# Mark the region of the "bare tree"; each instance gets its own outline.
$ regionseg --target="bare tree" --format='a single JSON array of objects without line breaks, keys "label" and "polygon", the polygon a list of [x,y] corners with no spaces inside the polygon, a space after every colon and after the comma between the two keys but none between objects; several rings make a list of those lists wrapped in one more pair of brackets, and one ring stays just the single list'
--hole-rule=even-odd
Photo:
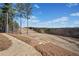
[{"label": "bare tree", "polygon": [[[18,3],[17,6],[17,10],[20,14],[20,17],[21,17],[22,14],[22,18],[23,17],[27,19],[27,36],[28,34],[28,21],[30,18],[32,7],[30,3]],[[20,21],[20,26],[22,26],[22,23],[21,22],[22,22],[20,18]],[[20,27],[20,32],[21,32],[21,28]]]}]

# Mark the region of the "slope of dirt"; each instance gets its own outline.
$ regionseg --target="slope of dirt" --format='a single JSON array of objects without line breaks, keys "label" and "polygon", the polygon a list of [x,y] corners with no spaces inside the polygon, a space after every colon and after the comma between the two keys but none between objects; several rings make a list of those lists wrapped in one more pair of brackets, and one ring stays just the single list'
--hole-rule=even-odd
[{"label": "slope of dirt", "polygon": [[[77,40],[79,40],[78,37],[76,40],[74,38],[66,37],[62,37],[64,36],[59,37],[58,35],[52,35],[44,33],[38,33],[30,29],[28,31],[28,35],[37,40],[41,40],[47,42],[49,41],[56,45],[71,51],[74,52],[78,53],[79,55],[79,41],[76,41]],[[26,36],[26,34],[25,34],[27,29],[25,28],[23,29],[22,30],[23,34],[21,35]],[[75,43],[72,43],[73,42]]]},{"label": "slope of dirt", "polygon": [[[23,35],[19,34],[15,35],[17,34],[9,34],[27,43],[32,46],[44,56],[55,56],[53,55],[62,56],[68,56],[77,55],[75,56],[79,55],[73,52],[60,47],[55,45],[52,43],[48,41],[49,42],[41,40],[28,36],[25,36],[22,34]],[[44,39],[44,38],[43,37],[43,39]]]},{"label": "slope of dirt", "polygon": [[[77,39],[68,37],[63,37],[63,35],[61,39],[58,35],[52,35],[44,33],[38,33],[30,29],[28,31],[28,35],[37,40],[42,40],[44,42],[49,42],[49,41],[58,46],[73,52],[79,54],[79,41],[75,41],[78,40],[79,40],[77,37]],[[21,32],[26,33],[26,30],[28,29],[25,28],[21,30],[23,31]],[[23,36],[26,36],[26,34],[23,34]],[[74,43],[73,44],[73,42],[74,42]]]},{"label": "slope of dirt", "polygon": [[2,36],[0,32],[0,51],[2,51],[8,49],[12,44],[11,40],[10,40],[6,37],[4,37],[3,34]]},{"label": "slope of dirt", "polygon": [[31,46],[22,41],[19,40],[11,36],[4,33],[2,33],[3,36],[8,38],[8,39],[12,41],[12,45],[7,49],[3,51],[0,51],[0,56],[29,56],[27,55],[32,56],[40,56],[42,55]]},{"label": "slope of dirt", "polygon": [[[79,54],[79,42],[74,40],[73,39],[75,38],[72,39],[68,37],[62,37],[61,35],[61,37],[57,35],[52,35],[44,34],[44,36],[40,36],[40,37],[45,38],[46,38],[46,40],[50,41],[55,44],[59,46],[69,50],[75,52]],[[43,40],[45,40],[44,38]],[[46,36],[47,37],[45,37],[45,36]]]},{"label": "slope of dirt", "polygon": [[77,56],[78,54],[72,52],[63,48],[57,46],[51,43],[47,43],[45,44],[41,44],[36,46],[35,48],[40,52],[41,52],[42,55],[47,56]]}]

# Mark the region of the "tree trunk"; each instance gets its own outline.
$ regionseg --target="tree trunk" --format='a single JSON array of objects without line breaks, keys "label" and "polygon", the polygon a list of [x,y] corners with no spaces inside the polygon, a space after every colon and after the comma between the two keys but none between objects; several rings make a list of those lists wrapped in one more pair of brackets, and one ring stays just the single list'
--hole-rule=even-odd
[{"label": "tree trunk", "polygon": [[27,19],[27,36],[28,34],[28,17]]},{"label": "tree trunk", "polygon": [[8,13],[6,13],[6,32],[7,34],[9,29],[8,24]]},{"label": "tree trunk", "polygon": [[20,34],[22,34],[21,30],[22,28],[22,24],[21,17],[21,13],[20,15]]},{"label": "tree trunk", "polygon": [[13,34],[15,29],[14,24],[14,20],[12,20],[13,24],[12,22],[12,32]]}]

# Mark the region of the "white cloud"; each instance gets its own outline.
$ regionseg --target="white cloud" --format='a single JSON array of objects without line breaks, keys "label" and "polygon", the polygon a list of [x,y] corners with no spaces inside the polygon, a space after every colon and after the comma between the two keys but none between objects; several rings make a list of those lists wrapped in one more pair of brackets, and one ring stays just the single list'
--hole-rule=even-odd
[{"label": "white cloud", "polygon": [[38,20],[35,19],[35,20],[32,19],[28,21],[31,23],[31,22],[34,23],[38,23],[40,21]]},{"label": "white cloud", "polygon": [[79,12],[74,13],[70,14],[70,16],[79,16]]},{"label": "white cloud", "polygon": [[76,6],[79,4],[77,3],[67,3],[66,6],[72,8],[70,7]]},{"label": "white cloud", "polygon": [[32,15],[31,17],[30,15],[30,19],[34,19],[32,20],[37,19],[37,17]]},{"label": "white cloud", "polygon": [[33,6],[36,8],[41,8],[36,4]]},{"label": "white cloud", "polygon": [[79,20],[76,20],[74,23],[74,25],[79,27]]},{"label": "white cloud", "polygon": [[39,21],[38,17],[32,15],[29,20],[30,23],[38,23],[40,20]]},{"label": "white cloud", "polygon": [[79,20],[74,20],[76,21],[71,21],[70,25],[69,23],[68,26],[69,27],[79,27]]},{"label": "white cloud", "polygon": [[32,19],[30,21],[29,26],[38,27],[43,27],[44,29],[44,27],[48,28],[46,27],[51,28],[57,28],[70,27],[79,27],[79,20],[77,20],[73,21],[68,18],[70,17],[61,17],[54,19],[46,21],[39,21],[39,20],[36,16],[32,16]]},{"label": "white cloud", "polygon": [[66,24],[64,23],[68,22],[69,18],[68,20],[68,17],[62,17],[58,18],[55,19],[51,20],[50,20],[45,23],[49,24]]},{"label": "white cloud", "polygon": [[[69,18],[67,17],[62,17],[52,20],[52,22],[50,24],[51,27],[62,27],[66,27],[69,20]],[[51,26],[51,25],[52,25],[53,26]]]},{"label": "white cloud", "polygon": [[[38,17],[33,15],[29,17],[31,18],[28,20],[28,26],[30,27],[34,27],[36,26],[39,27],[37,26],[40,21]],[[22,21],[23,19],[22,24],[23,22],[23,27],[27,27],[27,19],[23,18]]]},{"label": "white cloud", "polygon": [[50,28],[55,27],[66,27],[67,24],[69,20],[68,17],[61,17],[51,20],[49,20],[44,22],[38,23],[38,26],[41,27],[52,27]]},{"label": "white cloud", "polygon": [[65,22],[69,21],[68,20],[68,17],[61,17],[59,18],[58,18],[54,20],[53,19],[53,23]]},{"label": "white cloud", "polygon": [[[70,18],[69,20],[69,17],[61,17],[54,19],[50,20],[46,20],[42,21],[36,16],[32,15],[31,18],[30,20],[29,18],[29,26],[32,27],[43,27],[44,29],[44,27],[48,28],[46,27],[51,28],[56,28],[69,27],[79,27],[79,20],[74,20],[73,22]],[[25,26],[26,26],[26,25],[25,24]]]}]

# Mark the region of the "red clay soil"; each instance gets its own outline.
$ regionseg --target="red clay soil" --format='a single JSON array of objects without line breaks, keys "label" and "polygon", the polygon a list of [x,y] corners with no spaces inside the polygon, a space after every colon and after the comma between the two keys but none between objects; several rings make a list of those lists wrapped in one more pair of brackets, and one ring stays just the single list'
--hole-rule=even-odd
[{"label": "red clay soil", "polygon": [[20,35],[14,35],[16,34],[12,35],[14,34],[9,34],[17,38],[18,39],[19,39],[27,43],[33,47],[38,51],[44,56],[77,56],[77,54],[65,49],[55,45],[52,43],[51,42],[43,44],[39,44],[40,41],[38,40],[32,39],[34,38],[28,38],[27,40],[27,37],[24,37]]}]

